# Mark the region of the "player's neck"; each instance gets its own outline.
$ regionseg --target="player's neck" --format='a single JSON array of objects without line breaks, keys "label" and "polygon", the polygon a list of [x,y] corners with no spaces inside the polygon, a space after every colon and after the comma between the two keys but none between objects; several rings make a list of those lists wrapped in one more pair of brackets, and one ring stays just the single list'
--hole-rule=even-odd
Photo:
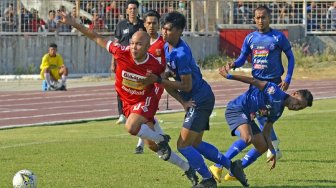
[{"label": "player's neck", "polygon": [[268,28],[266,28],[259,30],[259,33],[266,33],[270,31],[271,30],[269,26]]},{"label": "player's neck", "polygon": [[154,34],[153,32],[150,36],[150,41],[151,43],[155,41],[155,39],[156,41],[159,35],[156,31]]},{"label": "player's neck", "polygon": [[129,17],[128,20],[129,22],[135,25],[136,23],[137,25],[137,17]]},{"label": "player's neck", "polygon": [[171,49],[177,46],[180,40],[180,38],[176,38],[178,39],[175,39],[169,43],[169,49]]},{"label": "player's neck", "polygon": [[141,64],[147,59],[148,55],[147,53],[142,57],[138,57],[140,58],[135,59],[136,62]]}]

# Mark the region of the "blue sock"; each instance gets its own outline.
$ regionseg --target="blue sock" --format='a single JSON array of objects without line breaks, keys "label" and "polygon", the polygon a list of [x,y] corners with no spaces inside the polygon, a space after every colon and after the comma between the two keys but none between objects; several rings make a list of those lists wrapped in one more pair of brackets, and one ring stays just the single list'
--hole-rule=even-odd
[{"label": "blue sock", "polygon": [[203,158],[199,152],[194,148],[192,146],[188,146],[184,148],[178,148],[179,152],[188,160],[190,166],[198,172],[203,178],[203,179],[207,179],[212,177],[212,175],[205,163]]},{"label": "blue sock", "polygon": [[[261,130],[263,130],[263,129],[266,119],[265,117],[259,117],[261,118],[257,118],[258,123]],[[276,132],[275,134],[274,128],[272,128],[271,133],[271,139],[272,141],[277,140],[278,140],[277,137]]]},{"label": "blue sock", "polygon": [[205,158],[211,161],[219,164],[223,166],[228,169],[229,169],[231,165],[231,161],[227,158],[214,146],[206,142],[202,141],[199,145],[195,147]]},{"label": "blue sock", "polygon": [[254,148],[252,148],[252,149],[248,151],[248,152],[242,159],[242,167],[245,168],[252,164],[253,162],[257,160],[257,158],[258,158],[262,155]]},{"label": "blue sock", "polygon": [[247,144],[242,139],[238,139],[240,140],[235,141],[230,147],[224,155],[229,159],[230,159],[230,160],[247,147]]},{"label": "blue sock", "polygon": [[[230,160],[243,150],[247,147],[247,145],[243,140],[239,139],[240,140],[235,141],[230,147],[224,155],[224,156]],[[222,168],[222,165],[218,164],[215,164],[216,167],[221,168]]]}]

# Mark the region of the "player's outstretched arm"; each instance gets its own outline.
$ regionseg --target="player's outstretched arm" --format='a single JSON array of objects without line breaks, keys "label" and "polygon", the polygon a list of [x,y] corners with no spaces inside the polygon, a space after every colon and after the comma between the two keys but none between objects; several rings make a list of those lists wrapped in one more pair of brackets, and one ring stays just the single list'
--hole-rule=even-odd
[{"label": "player's outstretched arm", "polygon": [[273,123],[268,121],[265,124],[263,129],[262,132],[263,135],[267,144],[268,149],[272,152],[272,156],[267,160],[267,163],[271,162],[271,166],[270,170],[274,169],[276,165],[276,152],[273,146],[271,138],[271,131],[273,127]]},{"label": "player's outstretched arm", "polygon": [[266,81],[262,81],[254,78],[252,77],[245,76],[239,75],[233,75],[229,73],[227,68],[228,67],[224,66],[220,68],[219,69],[219,74],[223,76],[225,78],[231,80],[235,80],[240,81],[244,83],[250,84],[255,86],[261,90],[263,90],[263,89],[267,83]]},{"label": "player's outstretched arm", "polygon": [[89,38],[94,41],[99,45],[104,48],[106,48],[107,40],[105,40],[102,36],[91,30],[76,22],[75,19],[63,12],[62,11],[60,22],[65,24],[70,25],[74,27],[79,31]]}]

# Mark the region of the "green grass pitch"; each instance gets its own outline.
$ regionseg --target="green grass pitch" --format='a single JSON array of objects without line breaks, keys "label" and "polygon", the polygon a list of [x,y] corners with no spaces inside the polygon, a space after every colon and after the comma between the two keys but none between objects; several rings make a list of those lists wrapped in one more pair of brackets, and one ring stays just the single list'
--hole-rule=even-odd
[{"label": "green grass pitch", "polygon": [[[130,188],[142,188],[165,187],[170,188],[191,187],[190,183],[180,169],[159,159],[156,155],[146,148],[144,154],[140,155],[133,154],[138,139],[129,135],[121,125],[115,125],[115,121],[93,121],[85,123],[61,125],[57,126],[41,126],[0,130],[0,187],[11,187],[12,178],[16,172],[22,169],[30,169],[38,176],[38,187],[66,188],[75,187],[99,188],[103,187]],[[313,107],[297,112],[290,112],[286,110],[283,116],[274,126],[281,141],[280,146],[283,156],[274,170],[270,171],[265,156],[261,156],[257,162],[245,170],[251,187],[336,187],[336,157],[335,152],[336,134],[336,99],[314,101]],[[231,136],[223,114],[224,109],[215,109],[215,115],[211,120],[211,130],[205,133],[204,140],[212,143],[224,152],[236,138]],[[171,143],[172,150],[176,151],[176,144],[183,117],[183,113],[177,113],[156,116],[163,121],[161,125],[166,133],[170,134],[172,138]],[[218,187],[240,187],[239,182],[222,182]],[[242,157],[245,152],[235,158]],[[207,160],[208,165],[213,164]]]}]

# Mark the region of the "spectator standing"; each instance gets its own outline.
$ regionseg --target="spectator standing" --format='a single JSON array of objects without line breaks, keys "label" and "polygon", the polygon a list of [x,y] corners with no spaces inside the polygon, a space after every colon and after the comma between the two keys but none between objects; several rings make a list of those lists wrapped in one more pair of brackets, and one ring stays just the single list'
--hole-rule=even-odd
[{"label": "spectator standing", "polygon": [[54,10],[49,10],[49,14],[48,15],[49,17],[47,21],[46,28],[49,32],[56,32],[57,30],[56,14],[56,11]]},{"label": "spectator standing", "polygon": [[334,32],[336,29],[336,0],[333,4],[333,6],[331,6],[328,10],[327,15],[327,19],[330,20],[331,24],[331,28]]},{"label": "spectator standing", "polygon": [[99,15],[97,11],[93,11],[93,18],[91,24],[89,25],[89,29],[93,30],[97,32],[102,32],[106,31],[106,27],[105,26],[104,21]]}]

